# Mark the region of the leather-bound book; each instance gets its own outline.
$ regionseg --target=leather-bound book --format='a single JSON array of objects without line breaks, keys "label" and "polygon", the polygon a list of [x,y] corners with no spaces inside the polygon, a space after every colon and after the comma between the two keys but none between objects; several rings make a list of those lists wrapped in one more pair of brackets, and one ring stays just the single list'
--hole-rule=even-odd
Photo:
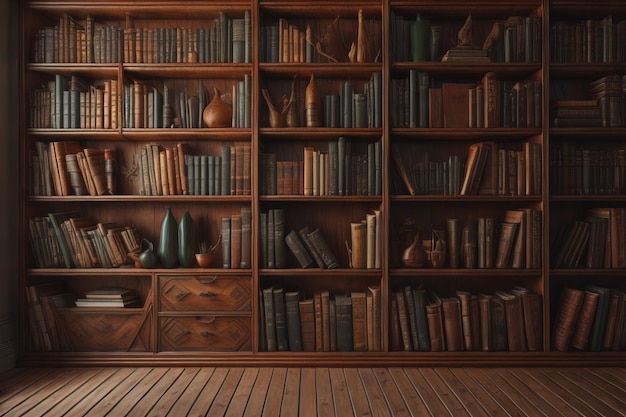
[{"label": "leather-bound book", "polygon": [[88,191],[81,171],[78,163],[76,154],[73,153],[65,155],[65,163],[70,187],[69,191],[70,195],[88,195]]},{"label": "leather-bound book", "polygon": [[496,291],[497,296],[504,301],[506,321],[508,348],[509,346],[509,351],[515,352],[526,351],[526,340],[524,324],[523,306],[522,304],[521,297],[506,291]]},{"label": "leather-bound book", "polygon": [[539,351],[543,350],[543,297],[542,295],[521,286],[516,286],[510,291],[521,296],[522,300],[524,315],[524,324],[526,333],[527,347],[528,351]]},{"label": "leather-bound book", "polygon": [[314,352],[316,344],[315,323],[315,318],[314,299],[306,299],[299,301],[300,319],[302,338],[302,343],[303,351],[308,352]]},{"label": "leather-bound book", "polygon": [[96,190],[97,195],[103,195],[108,192],[105,170],[105,166],[104,149],[85,148],[84,151],[85,159]]},{"label": "leather-bound book", "polygon": [[590,291],[585,291],[581,309],[578,320],[577,320],[571,342],[571,347],[581,351],[587,351],[589,344],[589,338],[598,306],[599,296],[598,294]]},{"label": "leather-bound book", "polygon": [[446,350],[446,341],[444,333],[442,301],[440,297],[435,292],[430,291],[427,293],[428,297],[428,303],[426,308],[430,339],[431,343],[431,349],[434,353]]},{"label": "leather-bound book", "polygon": [[446,344],[446,351],[464,351],[461,311],[461,307],[459,299],[452,297],[446,297],[442,299],[442,306],[444,322],[444,328]]},{"label": "leather-bound book", "polygon": [[335,297],[335,303],[337,330],[337,350],[341,352],[353,351],[353,338],[352,300],[350,296],[346,294],[337,294]]},{"label": "leather-bound book", "polygon": [[265,322],[266,348],[268,352],[277,351],[276,330],[275,316],[274,303],[274,298],[273,291],[274,287],[270,287],[262,290],[263,298],[263,302]]},{"label": "leather-bound book", "polygon": [[353,350],[356,351],[363,352],[368,350],[367,341],[367,328],[366,297],[365,292],[359,292],[351,292],[352,304],[353,330]]},{"label": "leather-bound book", "polygon": [[574,331],[584,299],[584,291],[577,289],[567,287],[562,290],[559,304],[557,308],[552,330],[552,344],[555,349],[562,352],[568,351]]},{"label": "leather-bound book", "polygon": [[289,350],[287,322],[287,315],[285,306],[284,291],[283,287],[274,287],[272,292],[273,294],[274,312],[275,318],[276,340],[276,346],[278,351],[284,351]]}]

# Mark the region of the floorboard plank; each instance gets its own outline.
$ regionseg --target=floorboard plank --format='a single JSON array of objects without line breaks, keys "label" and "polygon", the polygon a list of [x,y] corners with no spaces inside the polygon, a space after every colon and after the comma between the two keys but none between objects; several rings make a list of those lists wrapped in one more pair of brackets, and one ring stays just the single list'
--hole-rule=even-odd
[{"label": "floorboard plank", "polygon": [[445,406],[454,417],[466,416],[470,416],[468,411],[455,395],[448,388],[445,383],[433,368],[422,368],[420,371],[426,380],[431,386],[434,391],[439,397]]},{"label": "floorboard plank", "polygon": [[104,401],[105,397],[111,393],[115,389],[121,385],[124,386],[129,386],[127,380],[133,375],[145,375],[149,371],[143,368],[143,372],[139,372],[136,368],[120,368],[107,379],[92,389],[90,393],[83,392],[83,397],[68,409],[64,416],[65,417],[78,417],[86,415],[93,407]]},{"label": "floorboard plank", "polygon": [[[524,415],[532,417],[537,416],[553,417],[554,414],[546,414],[543,409],[538,407],[535,403],[534,399],[535,395],[531,393],[530,397],[527,394],[528,390],[518,385],[512,385],[509,381],[509,377],[502,373],[502,370],[498,369],[489,369],[481,368],[480,370],[484,373],[488,381],[498,386],[508,397],[512,401],[521,409]],[[520,388],[525,392],[520,392]]]},{"label": "floorboard plank", "polygon": [[433,388],[427,381],[419,370],[418,368],[406,368],[405,371],[412,384],[422,397],[427,407],[430,411],[432,415],[437,417],[444,416],[451,416],[451,414]]},{"label": "floorboard plank", "polygon": [[501,412],[511,417],[524,417],[526,415],[510,398],[505,392],[501,390],[499,386],[492,381],[478,369],[474,368],[465,368],[461,370],[468,378],[468,380],[472,381],[479,387],[502,408]]},{"label": "floorboard plank", "polygon": [[590,369],[585,367],[584,371],[576,373],[582,378],[584,378],[587,383],[596,385],[596,386],[600,387],[614,398],[619,401],[622,405],[621,409],[626,410],[626,390],[624,389],[624,385],[616,385],[608,381],[597,374]]},{"label": "floorboard plank", "polygon": [[315,368],[316,376],[316,396],[317,414],[321,416],[335,417],[332,388],[328,368]]},{"label": "floorboard plank", "polygon": [[536,392],[541,394],[542,397],[556,408],[561,415],[568,416],[582,416],[579,410],[572,406],[571,398],[569,398],[569,393],[564,390],[560,390],[552,384],[546,384],[546,380],[545,376],[534,369],[517,369],[511,374],[516,378],[522,381]]},{"label": "floorboard plank", "polygon": [[252,388],[256,380],[259,370],[258,368],[246,368],[244,371],[236,390],[233,395],[232,400],[225,414],[225,417],[239,417],[244,414]]},{"label": "floorboard plank", "polygon": [[390,368],[389,371],[408,409],[412,416],[433,416],[428,408],[419,392],[414,387],[404,371],[403,368]]},{"label": "floorboard plank", "polygon": [[170,409],[166,415],[172,417],[185,416],[189,414],[191,408],[201,392],[211,377],[215,370],[215,368],[210,367],[206,368],[200,368],[183,391],[176,402]]},{"label": "floorboard plank", "polygon": [[0,415],[4,415],[17,405],[24,401],[27,401],[30,396],[37,392],[45,381],[53,381],[60,376],[58,370],[48,369],[36,369],[30,377],[28,372],[12,375],[9,381],[3,381],[2,390],[0,393]]},{"label": "floorboard plank", "polygon": [[[166,372],[159,378],[152,385],[137,404],[135,404],[127,414],[123,414],[127,417],[144,417],[152,412],[157,404],[158,404],[164,399],[164,395],[172,386],[184,371],[184,368],[168,368]],[[167,406],[168,410],[171,406]]]},{"label": "floorboard plank", "polygon": [[[125,395],[119,399],[118,403],[111,409],[110,414],[118,416],[128,416],[131,414],[134,416],[145,414],[148,412],[156,399],[155,395],[160,395],[160,392],[152,390],[156,385],[161,389],[169,385],[170,380],[162,377],[168,373],[169,368],[153,368],[151,372],[140,382],[139,382],[129,391]],[[145,395],[148,398],[144,401]],[[163,383],[164,379],[167,384]]]},{"label": "floorboard plank", "polygon": [[[24,392],[17,396],[19,402],[9,409],[6,416],[28,416],[39,417],[51,407],[55,405],[61,399],[56,395],[57,391],[61,389],[65,386],[72,383],[73,379],[80,378],[84,371],[79,369],[67,369],[51,381],[46,379],[40,380],[34,385],[30,386],[35,390],[28,390],[30,394]],[[31,396],[35,396],[35,401],[30,400]],[[47,401],[40,401],[41,398],[45,398]],[[30,412],[35,409],[33,413]]]},{"label": "floorboard plank", "polygon": [[193,379],[198,374],[199,368],[185,368],[172,383],[166,391],[161,396],[146,416],[147,417],[162,417],[166,416],[173,406],[174,406]]},{"label": "floorboard plank", "polygon": [[85,397],[91,394],[92,392],[118,372],[118,369],[114,368],[101,368],[93,370],[97,372],[93,376],[78,386],[67,387],[72,390],[60,401],[53,407],[48,410],[46,414],[40,414],[43,415],[56,416],[65,414],[67,410],[71,409],[73,405],[81,401]]},{"label": "floorboard plank", "polygon": [[349,392],[355,414],[360,417],[372,416],[366,392],[357,369],[353,368],[346,368],[344,371]]},{"label": "floorboard plank", "polygon": [[196,399],[192,405],[187,415],[190,417],[197,416],[205,416],[208,409],[209,409],[228,374],[230,368],[216,368],[207,382],[199,393]]},{"label": "floorboard plank", "polygon": [[212,416],[219,417],[224,415],[230,403],[243,374],[244,370],[243,368],[231,368],[225,380],[217,394],[207,413],[208,416]]},{"label": "floorboard plank", "polygon": [[559,376],[559,380],[555,382],[579,397],[583,401],[592,409],[602,415],[608,416],[617,415],[624,410],[623,406],[620,402],[616,401],[603,389],[593,384],[585,383],[584,379],[580,378],[578,375],[579,372],[573,372],[569,369],[557,369],[556,372]]},{"label": "floorboard plank", "polygon": [[251,392],[249,400],[245,412],[244,417],[258,417],[264,406],[267,393],[267,387],[271,379],[272,373],[272,368],[261,368],[258,374]]},{"label": "floorboard plank", "polygon": [[372,368],[360,368],[359,373],[368,398],[371,411],[373,416],[392,417],[384,395]]},{"label": "floorboard plank", "polygon": [[298,415],[300,403],[299,399],[300,395],[300,388],[301,368],[289,368],[287,372],[283,397],[282,405],[280,413],[280,417],[289,417]]},{"label": "floorboard plank", "polygon": [[388,368],[375,368],[373,371],[376,378],[385,398],[391,414],[395,417],[409,417],[411,416],[403,397],[398,388]]},{"label": "floorboard plank", "polygon": [[613,368],[607,369],[609,368],[594,368],[588,371],[590,371],[616,386],[621,387],[626,386],[626,381],[620,377],[618,373],[618,369]]},{"label": "floorboard plank", "polygon": [[449,368],[436,368],[435,371],[446,385],[454,394],[471,417],[489,417],[489,414],[481,403],[470,389],[462,382],[459,379]]},{"label": "floorboard plank", "polygon": [[346,383],[345,376],[341,368],[329,368],[329,374],[333,392],[334,410],[336,417],[353,417],[354,415],[353,409]]},{"label": "floorboard plank", "polygon": [[300,394],[299,411],[299,416],[304,417],[313,417],[317,415],[317,398],[315,390],[316,383],[315,381],[316,377],[314,368],[303,368],[301,371],[301,380],[299,390]]},{"label": "floorboard plank", "polygon": [[274,368],[269,386],[267,388],[267,397],[263,409],[262,417],[279,417],[281,408],[285,383],[287,373],[287,369],[283,367],[278,368]]}]

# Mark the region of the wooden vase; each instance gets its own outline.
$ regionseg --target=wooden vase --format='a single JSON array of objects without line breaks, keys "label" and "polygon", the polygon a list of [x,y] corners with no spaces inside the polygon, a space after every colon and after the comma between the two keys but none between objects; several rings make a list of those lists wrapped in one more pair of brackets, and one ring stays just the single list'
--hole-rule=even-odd
[{"label": "wooden vase", "polygon": [[305,109],[306,127],[321,127],[321,102],[315,79],[313,74],[311,74],[310,80],[306,88],[305,93]]},{"label": "wooden vase", "polygon": [[203,111],[203,120],[206,126],[210,128],[218,128],[231,127],[232,123],[232,106],[228,103],[222,100],[219,91],[216,87],[213,86],[214,96],[211,102],[207,105]]}]

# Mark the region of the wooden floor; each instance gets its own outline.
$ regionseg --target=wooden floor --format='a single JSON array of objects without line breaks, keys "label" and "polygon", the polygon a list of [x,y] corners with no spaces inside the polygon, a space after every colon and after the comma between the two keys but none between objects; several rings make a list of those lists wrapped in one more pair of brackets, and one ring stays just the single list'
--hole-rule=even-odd
[{"label": "wooden floor", "polygon": [[138,368],[15,368],[0,375],[0,416],[177,416],[259,416],[324,416],[454,416],[604,416],[609,417],[626,415],[626,369],[622,368],[222,368],[200,367],[189,368],[142,367]]}]

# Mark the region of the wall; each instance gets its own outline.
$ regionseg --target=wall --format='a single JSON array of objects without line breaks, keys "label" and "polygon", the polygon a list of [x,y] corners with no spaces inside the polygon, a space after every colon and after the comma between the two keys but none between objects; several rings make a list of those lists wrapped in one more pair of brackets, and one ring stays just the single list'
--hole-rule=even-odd
[{"label": "wall", "polygon": [[0,0],[0,200],[0,343],[0,371],[15,367],[17,347],[17,288],[19,274],[18,257],[17,219],[19,215],[18,196],[19,177],[18,154],[17,102],[13,101],[9,106],[9,97],[17,97],[18,78],[17,63],[18,50],[17,37],[17,8],[18,0]]}]

